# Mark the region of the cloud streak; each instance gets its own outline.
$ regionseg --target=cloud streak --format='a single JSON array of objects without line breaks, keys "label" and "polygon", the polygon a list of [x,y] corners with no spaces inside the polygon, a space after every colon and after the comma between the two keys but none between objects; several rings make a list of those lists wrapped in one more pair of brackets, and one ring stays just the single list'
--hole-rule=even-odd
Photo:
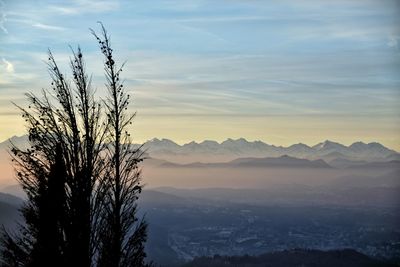
[{"label": "cloud streak", "polygon": [[[232,118],[241,116],[251,132],[267,131],[269,127],[279,135],[279,128],[292,127],[294,121],[310,117],[319,117],[318,126],[309,118],[303,128],[313,129],[313,134],[326,124],[339,125],[344,117],[355,124],[346,124],[353,133],[380,123],[382,129],[392,129],[399,120],[400,79],[397,72],[400,67],[400,54],[398,50],[400,17],[391,0],[383,2],[377,0],[355,1],[271,1],[268,5],[263,1],[226,1],[199,0],[186,2],[157,0],[151,3],[143,0],[133,1],[55,1],[44,0],[33,6],[30,1],[14,1],[7,8],[7,25],[8,33],[0,44],[0,65],[6,75],[1,77],[0,98],[15,97],[28,89],[38,92],[41,87],[46,87],[47,77],[44,62],[48,46],[52,49],[64,71],[68,74],[69,44],[80,44],[85,52],[89,72],[94,73],[93,82],[100,95],[104,93],[103,87],[104,79],[102,65],[95,43],[87,28],[96,28],[96,21],[102,20],[111,34],[114,47],[119,59],[128,61],[123,73],[126,79],[126,86],[133,90],[135,109],[145,116],[173,117],[174,122],[169,127],[180,124],[179,118],[196,121],[198,117],[212,117],[215,132]],[[282,120],[271,126],[267,122],[270,117],[278,117]],[[385,137],[400,143],[392,133],[386,132]],[[154,130],[149,122],[145,131],[150,133]],[[240,134],[243,127],[232,127]]]},{"label": "cloud streak", "polygon": [[75,15],[89,13],[102,13],[106,12],[113,11],[119,8],[119,1],[113,0],[76,0],[64,5],[50,5],[49,10],[65,15]]},{"label": "cloud streak", "polygon": [[66,28],[52,25],[50,25],[39,23],[35,23],[31,25],[33,26],[33,27],[46,30],[56,31],[60,31],[65,30],[65,29]]},{"label": "cloud streak", "polygon": [[7,20],[6,14],[4,10],[4,2],[0,0],[0,30],[4,32],[2,33],[8,34],[8,31],[5,26],[5,23]]},{"label": "cloud streak", "polygon": [[14,67],[12,63],[8,61],[4,58],[2,58],[3,67],[7,73],[11,74],[14,73]]}]

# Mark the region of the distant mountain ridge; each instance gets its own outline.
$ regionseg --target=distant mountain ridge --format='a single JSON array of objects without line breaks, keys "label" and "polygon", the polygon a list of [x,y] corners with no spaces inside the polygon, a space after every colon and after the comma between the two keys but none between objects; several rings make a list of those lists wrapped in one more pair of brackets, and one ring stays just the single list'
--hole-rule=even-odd
[{"label": "distant mountain ridge", "polygon": [[366,143],[360,142],[356,142],[348,146],[327,140],[310,147],[310,146],[301,143],[292,145],[288,147],[270,145],[261,141],[254,141],[250,142],[243,138],[235,139],[228,139],[220,143],[208,140],[198,143],[193,141],[184,145],[180,145],[168,139],[159,139],[155,138],[147,142],[144,146],[152,157],[164,158],[173,155],[229,155],[233,158],[246,157],[280,157],[286,155],[292,157],[307,159],[311,160],[322,159],[328,162],[338,158],[357,161],[387,161],[399,158],[399,153],[376,142]]},{"label": "distant mountain ridge", "polygon": [[[180,145],[171,140],[154,138],[145,143],[144,147],[151,157],[155,158],[168,159],[172,157],[177,157],[196,156],[208,158],[219,157],[226,157],[226,161],[238,158],[251,157],[265,158],[266,157],[281,157],[286,155],[292,157],[303,159],[315,160],[322,159],[329,163],[338,159],[357,162],[364,161],[368,162],[379,161],[383,162],[400,159],[400,154],[394,150],[388,148],[377,142],[366,143],[358,141],[348,146],[335,142],[327,140],[312,146],[300,143],[291,145],[287,147],[271,145],[261,141],[249,141],[243,138],[236,139],[236,140],[229,138],[220,143],[212,140],[207,140],[200,142],[193,141],[182,145]],[[15,137],[9,139],[13,143],[19,146],[27,146],[27,136]],[[5,150],[9,145],[10,141],[5,141],[0,144],[0,149]]]},{"label": "distant mountain ridge", "polygon": [[243,168],[251,167],[249,168],[260,167],[265,168],[263,167],[292,168],[332,168],[325,161],[320,159],[316,160],[301,159],[285,155],[280,157],[250,158],[239,158],[228,162],[220,163],[207,163],[197,162],[186,164],[180,164],[168,162],[161,164],[161,167],[193,167],[197,168],[202,167],[218,167]]}]

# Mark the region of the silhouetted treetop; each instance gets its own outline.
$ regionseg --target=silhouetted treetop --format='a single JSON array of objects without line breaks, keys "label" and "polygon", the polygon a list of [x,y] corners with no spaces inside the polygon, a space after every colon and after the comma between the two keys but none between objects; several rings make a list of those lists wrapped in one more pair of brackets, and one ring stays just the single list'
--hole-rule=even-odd
[{"label": "silhouetted treetop", "polygon": [[51,79],[50,88],[42,91],[40,96],[27,92],[28,107],[18,106],[25,121],[29,139],[30,147],[25,150],[12,145],[11,152],[17,179],[29,198],[21,210],[25,222],[14,235],[3,230],[2,245],[2,265],[7,266],[145,266],[145,255],[144,248],[147,232],[147,225],[143,218],[137,218],[137,200],[142,188],[141,181],[141,171],[138,165],[143,159],[141,148],[133,146],[128,127],[136,114],[127,112],[130,97],[125,91],[120,79],[123,63],[119,68],[114,60],[109,36],[101,23],[101,34],[92,33],[98,41],[104,61],[107,95],[104,100],[100,100],[93,89],[91,76],[87,74],[83,53],[79,47],[75,50],[71,48],[72,55],[70,59],[71,79],[62,73],[52,53],[48,52],[48,70]]}]

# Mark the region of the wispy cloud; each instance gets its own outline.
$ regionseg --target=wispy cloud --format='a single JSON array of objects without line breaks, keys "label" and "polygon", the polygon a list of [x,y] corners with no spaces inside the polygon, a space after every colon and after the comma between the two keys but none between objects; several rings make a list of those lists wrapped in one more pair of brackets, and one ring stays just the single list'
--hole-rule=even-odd
[{"label": "wispy cloud", "polygon": [[14,73],[14,67],[12,63],[8,61],[4,58],[2,58],[2,66],[8,74],[9,73]]},{"label": "wispy cloud", "polygon": [[57,31],[66,30],[64,29],[66,28],[52,25],[50,25],[39,23],[36,23],[32,24],[33,27],[42,29],[47,30],[53,30]]},{"label": "wispy cloud", "polygon": [[8,30],[6,28],[4,24],[5,24],[6,20],[7,20],[5,11],[4,10],[4,2],[0,0],[0,30],[1,30],[6,34],[8,34]]},{"label": "wispy cloud", "polygon": [[74,15],[86,13],[101,13],[114,10],[119,7],[119,2],[115,0],[107,0],[109,1],[102,0],[98,1],[94,0],[76,0],[71,2],[67,5],[53,5],[49,7],[51,11],[52,10],[65,15]]},{"label": "wispy cloud", "polygon": [[[236,117],[245,115],[248,122],[253,117],[261,118],[256,123],[248,123],[248,129],[256,131],[263,122],[262,116],[276,116],[284,114],[279,127],[290,125],[290,116],[316,116],[321,119],[321,123],[340,124],[341,120],[327,115],[342,116],[358,122],[358,116],[369,118],[368,126],[384,121],[387,129],[393,126],[400,116],[398,105],[400,79],[397,71],[400,67],[399,36],[400,11],[397,0],[388,0],[383,3],[379,0],[295,1],[286,0],[270,1],[267,5],[265,1],[163,0],[120,0],[116,1],[100,0],[45,0],[32,4],[30,0],[6,1],[6,10],[0,0],[0,72],[1,80],[0,99],[18,95],[27,90],[39,90],[47,85],[48,80],[45,63],[47,47],[51,48],[63,70],[68,76],[69,42],[74,46],[79,43],[84,50],[88,71],[93,74],[93,85],[103,89],[103,75],[102,62],[92,36],[87,29],[96,26],[96,20],[102,20],[110,33],[118,58],[128,61],[124,71],[126,86],[134,91],[135,103],[139,114],[175,116],[177,124],[185,115],[187,120],[196,116],[215,117],[216,132],[228,119],[218,120],[218,116]],[[312,122],[304,123],[305,128],[316,129]],[[269,131],[270,124],[265,123],[265,132]],[[153,126],[149,126],[148,132],[155,132]],[[103,94],[105,90],[98,90],[99,94]],[[348,126],[355,130],[357,126]]]},{"label": "wispy cloud", "polygon": [[396,36],[393,35],[389,36],[388,46],[391,47],[398,48],[400,37],[400,36]]}]

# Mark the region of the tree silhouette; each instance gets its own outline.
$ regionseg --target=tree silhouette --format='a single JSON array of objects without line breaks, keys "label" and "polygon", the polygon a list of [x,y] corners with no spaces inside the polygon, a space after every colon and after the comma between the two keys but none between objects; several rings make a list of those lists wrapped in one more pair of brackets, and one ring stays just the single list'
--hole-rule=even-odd
[{"label": "tree silhouette", "polygon": [[21,149],[13,145],[11,150],[17,177],[28,198],[21,210],[25,223],[20,225],[16,233],[11,233],[4,230],[2,234],[2,265],[8,266],[145,266],[144,245],[147,225],[143,219],[139,220],[136,215],[138,194],[141,192],[139,163],[142,159],[141,149],[133,147],[127,128],[134,116],[125,115],[130,97],[124,91],[119,78],[122,68],[117,69],[113,59],[109,39],[103,25],[101,38],[92,32],[100,43],[101,51],[106,58],[105,62],[108,96],[104,101],[97,100],[91,85],[91,78],[86,74],[85,63],[80,48],[72,52],[70,63],[73,77],[71,81],[62,74],[50,51],[48,67],[52,81],[50,90],[43,90],[41,98],[27,93],[29,104],[28,108],[19,107],[27,125],[30,148]]},{"label": "tree silhouette", "polygon": [[106,110],[108,114],[108,131],[110,138],[110,146],[107,147],[107,157],[109,164],[108,174],[111,179],[107,179],[109,191],[107,195],[106,207],[103,209],[106,213],[106,228],[102,240],[102,248],[100,262],[101,266],[143,266],[145,256],[143,243],[145,242],[147,225],[143,220],[138,221],[136,214],[137,207],[136,202],[138,195],[142,189],[140,182],[140,171],[137,164],[142,161],[142,153],[140,148],[134,148],[127,127],[131,124],[135,114],[129,115],[126,112],[130,99],[130,95],[125,92],[120,77],[123,65],[119,67],[115,63],[111,46],[110,39],[103,25],[101,25],[103,35],[99,36],[92,30],[92,34],[94,35],[98,42],[105,59],[104,64],[105,75],[107,81],[108,97],[105,103]]}]

